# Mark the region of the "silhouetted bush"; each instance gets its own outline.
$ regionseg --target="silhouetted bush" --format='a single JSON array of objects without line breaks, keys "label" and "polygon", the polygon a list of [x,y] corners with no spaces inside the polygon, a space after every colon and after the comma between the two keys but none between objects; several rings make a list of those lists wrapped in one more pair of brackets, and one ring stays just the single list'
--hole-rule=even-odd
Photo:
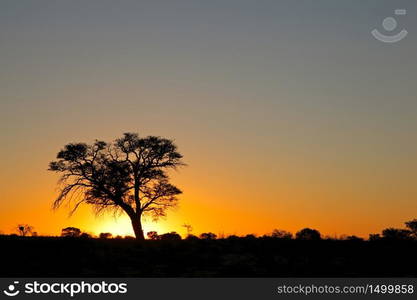
[{"label": "silhouetted bush", "polygon": [[176,241],[181,240],[181,236],[178,233],[174,232],[171,232],[167,233],[160,235],[160,240],[167,241]]},{"label": "silhouetted bush", "polygon": [[381,238],[380,234],[369,234],[369,241],[376,241],[381,239]]},{"label": "silhouetted bush", "polygon": [[414,238],[417,238],[417,219],[412,219],[414,220],[405,223],[406,227],[411,231]]},{"label": "silhouetted bush", "polygon": [[92,238],[92,236],[88,233],[83,232],[82,234],[81,232],[80,238],[89,239],[87,238]]},{"label": "silhouetted bush", "polygon": [[296,239],[305,240],[319,240],[321,239],[321,235],[320,232],[314,229],[306,228],[304,228],[296,233]]},{"label": "silhouetted bush", "polygon": [[382,230],[382,236],[384,239],[393,240],[407,240],[411,239],[411,236],[412,232],[408,230],[404,229],[389,228]]},{"label": "silhouetted bush", "polygon": [[284,239],[292,239],[293,236],[292,233],[284,230],[274,229],[271,235],[271,237],[275,238]]},{"label": "silhouetted bush", "polygon": [[79,228],[71,227],[66,227],[61,230],[61,236],[64,237],[80,237],[81,233],[81,230]]},{"label": "silhouetted bush", "polygon": [[362,241],[365,239],[356,236],[354,235],[350,235],[352,236],[348,236],[347,235],[346,240],[355,241]]},{"label": "silhouetted bush", "polygon": [[100,233],[99,238],[102,239],[108,239],[112,237],[112,234],[107,232],[105,233]]},{"label": "silhouetted bush", "polygon": [[188,234],[186,238],[184,239],[190,241],[196,241],[200,239],[196,236],[192,234]]},{"label": "silhouetted bush", "polygon": [[159,240],[160,238],[160,237],[156,231],[151,231],[147,233],[147,235],[148,239],[153,240]]},{"label": "silhouetted bush", "polygon": [[200,234],[200,238],[204,240],[215,240],[217,237],[217,235],[213,233],[209,232],[208,233],[204,233]]}]

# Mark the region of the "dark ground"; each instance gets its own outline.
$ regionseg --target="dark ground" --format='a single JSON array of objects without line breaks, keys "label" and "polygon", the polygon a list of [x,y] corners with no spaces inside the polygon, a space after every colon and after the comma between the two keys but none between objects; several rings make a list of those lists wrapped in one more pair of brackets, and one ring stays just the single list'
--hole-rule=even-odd
[{"label": "dark ground", "polygon": [[134,240],[114,239],[98,239],[0,236],[1,270],[0,277],[417,277],[417,241],[388,241],[384,240],[366,241],[323,240],[319,241],[288,240],[269,238],[242,238],[213,240],[147,241],[141,243]]}]

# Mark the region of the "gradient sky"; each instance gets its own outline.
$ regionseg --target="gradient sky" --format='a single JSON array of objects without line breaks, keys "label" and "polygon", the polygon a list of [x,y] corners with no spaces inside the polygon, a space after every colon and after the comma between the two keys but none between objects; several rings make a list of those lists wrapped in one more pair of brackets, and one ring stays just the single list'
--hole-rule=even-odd
[{"label": "gradient sky", "polygon": [[[342,1],[326,0],[196,1],[78,1],[28,1],[2,0],[0,4],[0,155],[0,231],[10,233],[18,223],[30,223],[41,234],[59,234],[62,227],[75,226],[92,233],[108,231],[118,234],[132,234],[127,218],[115,219],[111,216],[95,217],[87,206],[69,219],[66,206],[55,212],[50,209],[57,192],[57,175],[47,172],[48,163],[67,142],[111,140],[128,131],[174,138],[188,165],[171,178],[184,192],[178,209],[169,213],[167,219],[158,223],[146,222],[145,230],[186,232],[180,224],[191,223],[195,233],[207,231],[228,234],[268,233],[277,228],[293,231],[309,226],[329,235],[352,234],[364,236],[387,227],[402,227],[403,222],[417,217],[417,56],[417,2],[413,0],[401,1],[366,0]],[[398,31],[405,27],[410,35],[398,44],[383,44],[369,34],[374,27],[383,31],[381,22],[398,8],[407,8],[408,16],[398,16]]]}]

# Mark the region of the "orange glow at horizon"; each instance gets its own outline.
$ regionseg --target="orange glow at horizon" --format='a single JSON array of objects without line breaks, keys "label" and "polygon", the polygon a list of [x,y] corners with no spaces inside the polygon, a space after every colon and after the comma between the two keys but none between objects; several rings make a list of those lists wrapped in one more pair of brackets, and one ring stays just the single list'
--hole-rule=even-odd
[{"label": "orange glow at horizon", "polygon": [[[230,184],[228,171],[223,169],[220,176],[207,176],[195,172],[190,166],[172,174],[172,182],[184,190],[178,208],[168,211],[168,216],[156,223],[148,219],[144,221],[144,232],[155,231],[161,233],[176,231],[184,237],[187,230],[181,225],[190,224],[193,228],[193,234],[199,234],[203,232],[213,232],[218,235],[243,235],[250,234],[261,235],[270,233],[275,228],[288,230],[294,233],[304,227],[316,228],[325,235],[336,236],[343,234],[353,234],[364,237],[371,233],[379,232],[386,227],[403,227],[402,221],[408,221],[403,212],[374,205],[379,199],[375,194],[375,201],[361,207],[362,211],[355,207],[345,206],[328,200],[338,196],[341,203],[348,203],[346,199],[358,197],[353,191],[343,190],[343,186],[324,188],[316,183],[313,177],[305,175],[302,191],[291,180],[287,172],[287,180],[281,173],[276,173],[268,179],[258,181],[256,185],[250,186],[250,179],[241,167],[235,165],[229,172],[237,170],[233,178],[242,184],[240,189]],[[129,219],[123,215],[116,218],[111,214],[96,217],[89,206],[84,205],[72,216],[68,217],[69,207],[65,205],[53,212],[50,205],[56,194],[56,176],[48,173],[43,169],[40,176],[35,176],[40,169],[36,168],[24,176],[32,179],[20,193],[12,193],[15,183],[10,181],[7,197],[11,200],[3,211],[0,223],[0,230],[4,233],[14,233],[17,223],[31,224],[40,235],[60,235],[61,229],[70,226],[79,228],[84,232],[96,235],[102,232],[109,232],[116,236],[133,235]],[[217,173],[216,166],[205,165],[204,169],[210,175]],[[297,183],[303,182],[302,176],[297,176]],[[369,196],[376,191],[363,191]],[[21,203],[25,205],[14,206],[14,203]],[[274,180],[279,182],[278,186],[274,186]],[[323,202],[316,199],[328,199]],[[204,180],[204,184],[196,183]],[[385,214],[385,218],[377,217]],[[412,219],[411,213],[408,218]]]}]

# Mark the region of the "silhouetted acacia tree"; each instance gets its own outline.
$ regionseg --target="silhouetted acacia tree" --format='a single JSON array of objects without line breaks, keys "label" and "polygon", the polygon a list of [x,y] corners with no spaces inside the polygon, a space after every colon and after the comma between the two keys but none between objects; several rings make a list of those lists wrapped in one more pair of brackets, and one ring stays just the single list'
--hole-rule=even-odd
[{"label": "silhouetted acacia tree", "polygon": [[314,229],[306,228],[303,229],[296,233],[296,239],[307,240],[319,240],[321,239],[321,235],[320,232]]},{"label": "silhouetted acacia tree", "polygon": [[62,174],[61,179],[63,186],[52,207],[57,208],[66,200],[70,201],[74,200],[72,214],[81,203],[91,204],[97,212],[108,209],[117,213],[123,212],[129,215],[136,238],[140,240],[144,239],[142,227],[142,216],[151,215],[154,220],[166,215],[166,210],[176,205],[178,200],[177,195],[182,194],[180,190],[169,182],[167,171],[183,165],[182,156],[177,150],[177,146],[171,140],[159,137],[151,136],[143,138],[134,133],[125,133],[123,137],[109,143],[98,141],[90,145],[83,143],[69,143],[57,154],[57,160],[50,163],[49,170]]},{"label": "silhouetted acacia tree", "polygon": [[33,227],[27,224],[21,224],[17,225],[17,230],[21,236],[27,236],[28,234],[32,234],[33,230]]},{"label": "silhouetted acacia tree", "polygon": [[184,224],[181,226],[185,228],[187,232],[187,236],[191,234],[193,230],[192,226],[189,224]]},{"label": "silhouetted acacia tree", "polygon": [[61,236],[66,237],[80,237],[81,233],[81,230],[78,228],[72,227],[68,227],[61,230]]}]

